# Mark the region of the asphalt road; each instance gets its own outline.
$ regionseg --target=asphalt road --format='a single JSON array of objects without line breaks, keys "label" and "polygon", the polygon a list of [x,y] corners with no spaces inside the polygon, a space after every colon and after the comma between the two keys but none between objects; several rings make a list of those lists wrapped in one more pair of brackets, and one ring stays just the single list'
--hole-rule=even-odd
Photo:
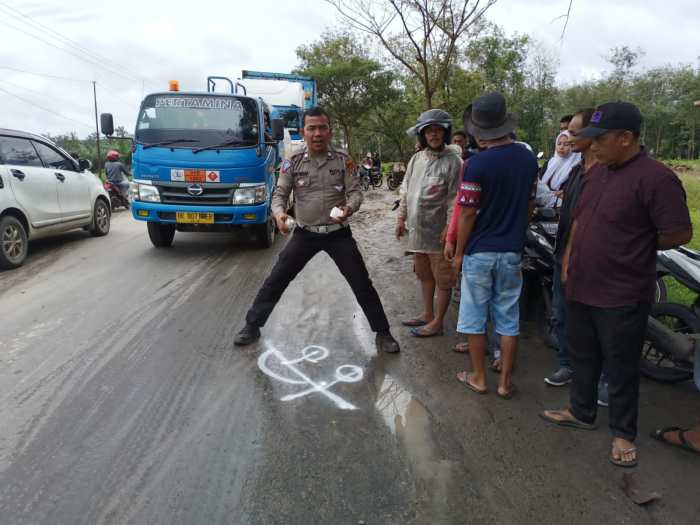
[{"label": "asphalt road", "polygon": [[[700,397],[690,384],[671,386],[643,382],[640,430],[640,466],[627,476],[606,461],[610,441],[604,409],[597,432],[554,429],[537,418],[538,411],[566,404],[566,389],[547,388],[541,380],[554,364],[554,355],[525,327],[515,379],[520,393],[511,401],[471,393],[453,379],[456,372],[468,366],[468,358],[451,352],[455,314],[452,310],[446,337],[418,341],[398,326],[394,330],[404,348],[400,355],[377,355],[369,327],[347,286],[326,254],[319,255],[287,290],[265,329],[259,344],[239,350],[231,345],[247,309],[286,239],[267,250],[252,248],[244,239],[224,234],[177,234],[173,249],[158,250],[149,245],[144,226],[123,212],[114,215],[111,234],[96,240],[81,231],[34,243],[25,267],[0,274],[0,523],[5,524],[236,524],[639,523],[698,523],[700,512],[700,457],[657,444],[646,435],[657,426],[690,424],[700,416]],[[392,240],[391,195],[374,189],[353,227],[392,323],[418,312],[418,289],[400,244]],[[628,482],[642,493],[659,492],[662,498],[646,507],[636,506],[623,487]]]}]

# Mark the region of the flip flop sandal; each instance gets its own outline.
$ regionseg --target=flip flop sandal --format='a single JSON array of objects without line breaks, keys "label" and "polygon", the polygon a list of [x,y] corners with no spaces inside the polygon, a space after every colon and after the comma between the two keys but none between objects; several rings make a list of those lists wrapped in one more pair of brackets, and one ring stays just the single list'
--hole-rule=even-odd
[{"label": "flip flop sandal", "polygon": [[[694,446],[685,439],[685,433],[689,430],[679,427],[665,427],[660,429],[655,430],[650,436],[655,439],[663,443],[683,449],[700,455],[700,449],[695,448]],[[677,430],[681,443],[675,443],[670,441],[664,437],[665,434],[671,432],[676,432]]]},{"label": "flip flop sandal", "polygon": [[453,346],[452,350],[457,353],[469,353],[469,348],[468,343],[464,342],[460,342]]},{"label": "flip flop sandal", "polygon": [[413,318],[415,319],[412,319],[401,321],[401,324],[408,327],[418,327],[423,326],[427,324],[427,321],[417,318]]},{"label": "flip flop sandal", "polygon": [[500,366],[495,366],[494,363],[492,363],[488,365],[488,369],[493,372],[497,374],[500,374],[501,372]]},{"label": "flip flop sandal", "polygon": [[434,337],[443,335],[443,329],[435,332],[427,332],[422,328],[415,328],[411,329],[410,333],[415,337],[423,338]]},{"label": "flip flop sandal", "polygon": [[515,386],[511,384],[510,390],[506,393],[502,394],[502,393],[497,391],[497,394],[501,399],[508,400],[512,399],[515,394],[517,390]]},{"label": "flip flop sandal", "polygon": [[480,389],[473,385],[469,381],[469,375],[467,371],[457,372],[456,377],[457,381],[461,383],[469,389],[481,395],[487,394],[488,389]]},{"label": "flip flop sandal", "polygon": [[[584,430],[595,430],[597,429],[596,425],[583,422],[576,419],[572,417],[570,420],[567,415],[567,419],[557,419],[547,415],[544,411],[540,415],[541,418],[548,422],[553,423],[559,426],[568,427]],[[563,411],[550,411],[561,414]]]},{"label": "flip flop sandal", "polygon": [[626,454],[637,451],[637,447],[631,447],[627,449],[619,449],[613,446],[613,451],[617,451],[621,456],[618,458],[614,458],[612,451],[609,457],[609,460],[613,465],[625,468],[631,468],[637,466],[637,461],[636,456],[634,460],[628,461],[623,460],[622,457]]}]

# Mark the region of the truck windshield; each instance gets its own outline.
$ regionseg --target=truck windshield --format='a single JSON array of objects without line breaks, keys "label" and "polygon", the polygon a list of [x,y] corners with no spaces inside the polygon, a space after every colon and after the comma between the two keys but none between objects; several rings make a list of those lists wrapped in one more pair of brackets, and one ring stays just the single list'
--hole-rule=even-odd
[{"label": "truck windshield", "polygon": [[136,139],[139,143],[152,145],[160,143],[174,141],[167,147],[198,148],[226,143],[222,148],[234,148],[242,146],[252,146],[258,144],[258,116],[256,102],[251,99],[230,96],[194,95],[170,93],[149,95],[142,103],[136,129]]}]

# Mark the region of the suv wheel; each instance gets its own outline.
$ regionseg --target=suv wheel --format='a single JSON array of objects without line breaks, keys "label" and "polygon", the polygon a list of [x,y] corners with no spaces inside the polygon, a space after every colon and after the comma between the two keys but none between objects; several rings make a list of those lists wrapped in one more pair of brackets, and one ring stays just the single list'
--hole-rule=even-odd
[{"label": "suv wheel", "polygon": [[20,221],[16,218],[12,216],[5,216],[0,221],[0,268],[7,269],[17,268],[22,265],[27,255],[28,243],[26,230]]},{"label": "suv wheel", "polygon": [[108,235],[110,228],[110,211],[109,207],[102,199],[98,199],[95,204],[93,215],[93,222],[89,229],[90,233],[94,236],[98,237]]}]

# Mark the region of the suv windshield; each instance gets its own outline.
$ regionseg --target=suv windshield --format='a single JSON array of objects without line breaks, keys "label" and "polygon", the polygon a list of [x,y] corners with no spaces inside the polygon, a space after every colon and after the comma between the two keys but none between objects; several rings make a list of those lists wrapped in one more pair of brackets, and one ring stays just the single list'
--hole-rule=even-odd
[{"label": "suv windshield", "polygon": [[174,141],[167,147],[198,148],[225,143],[227,148],[256,145],[258,141],[258,115],[255,100],[232,96],[192,95],[172,93],[149,95],[142,104],[136,128],[136,140],[141,143],[154,145],[158,143]]}]

